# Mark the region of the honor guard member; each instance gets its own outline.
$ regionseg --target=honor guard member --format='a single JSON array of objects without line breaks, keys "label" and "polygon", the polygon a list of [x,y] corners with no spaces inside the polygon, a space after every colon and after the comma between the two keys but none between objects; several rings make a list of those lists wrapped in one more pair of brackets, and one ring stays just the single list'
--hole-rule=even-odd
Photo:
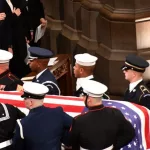
[{"label": "honor guard member", "polygon": [[25,117],[25,114],[22,112],[17,108],[12,105],[8,104],[0,103],[0,150],[12,150],[12,139],[14,135],[15,126],[16,126],[17,119],[21,119],[21,118]]},{"label": "honor guard member", "polygon": [[23,82],[14,75],[9,71],[9,62],[12,57],[13,57],[12,53],[9,52],[4,50],[0,50],[0,91],[10,91],[19,90],[19,87],[23,85]]},{"label": "honor guard member", "polygon": [[49,50],[42,48],[35,47],[31,47],[28,49],[30,53],[29,61],[29,65],[32,71],[36,73],[37,74],[35,78],[31,81],[34,82],[40,83],[46,85],[49,89],[49,90],[48,94],[55,95],[60,95],[60,90],[58,86],[57,82],[54,76],[47,67],[48,66],[43,63],[42,63],[41,59],[47,59],[51,57],[52,57],[53,53]]},{"label": "honor guard member", "polygon": [[125,64],[122,68],[122,70],[125,76],[125,79],[129,81],[129,86],[126,91],[124,97],[124,101],[127,101],[141,105],[142,105],[150,109],[150,94],[149,90],[145,85],[143,79],[143,74],[145,71],[145,70],[149,65],[149,63],[147,61],[140,57],[135,55],[128,55],[126,58]]},{"label": "honor guard member", "polygon": [[80,84],[83,88],[83,97],[85,105],[90,109],[87,113],[79,115],[73,121],[71,132],[72,149],[75,150],[107,150],[118,150],[126,145],[134,138],[135,134],[134,128],[132,126],[129,121],[127,121],[123,114],[122,114],[120,110],[116,109],[117,108],[105,107],[102,103],[102,95],[107,91],[107,87],[104,85],[98,82],[91,80],[85,80]]},{"label": "honor guard member", "polygon": [[[87,53],[82,53],[84,54],[79,54],[75,55],[75,60],[76,60],[74,68],[73,66],[74,71],[74,75],[77,79],[76,84],[76,90],[74,95],[78,97],[79,97],[83,90],[81,86],[82,79],[83,81],[84,79],[91,80],[97,80],[94,77],[93,73],[96,63],[96,62],[98,58],[94,56]],[[105,94],[103,96],[104,99],[109,99],[109,96]]]},{"label": "honor guard member", "polygon": [[65,113],[61,107],[53,108],[49,108],[44,106],[43,103],[44,98],[46,93],[48,92],[48,88],[44,85],[38,83],[28,82],[23,85],[24,90],[24,94],[20,97],[24,98],[25,106],[30,110],[28,116],[24,118],[20,121],[18,119],[18,123],[16,127],[16,132],[13,139],[13,145],[14,150],[60,150],[61,148],[61,143],[62,143],[67,146],[71,146],[69,144],[69,130],[72,123],[72,117],[71,117]]}]

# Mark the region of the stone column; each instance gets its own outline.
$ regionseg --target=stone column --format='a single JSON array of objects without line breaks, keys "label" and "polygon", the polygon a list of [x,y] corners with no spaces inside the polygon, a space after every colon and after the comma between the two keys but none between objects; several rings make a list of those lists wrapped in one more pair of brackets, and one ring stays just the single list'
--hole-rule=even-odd
[{"label": "stone column", "polygon": [[97,34],[97,28],[96,23],[97,25],[97,18],[99,14],[99,9],[101,6],[101,2],[98,0],[86,0],[81,3],[82,4],[81,11],[81,20],[82,30],[82,34],[77,46],[77,50],[76,53],[80,53],[85,52],[96,53],[94,52],[98,49]]},{"label": "stone column", "polygon": [[81,0],[64,0],[64,23],[61,34],[61,39],[59,44],[60,46],[59,53],[61,53],[63,47],[63,53],[68,53],[73,55],[76,47],[76,43],[79,41],[81,33],[81,4]]}]

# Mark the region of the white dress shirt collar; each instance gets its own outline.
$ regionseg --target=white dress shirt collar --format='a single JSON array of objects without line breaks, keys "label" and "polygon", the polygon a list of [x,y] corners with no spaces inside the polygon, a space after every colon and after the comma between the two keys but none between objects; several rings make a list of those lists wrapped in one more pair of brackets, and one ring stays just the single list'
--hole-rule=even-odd
[{"label": "white dress shirt collar", "polygon": [[38,79],[47,68],[45,69],[38,74],[36,75],[36,79]]},{"label": "white dress shirt collar", "polygon": [[92,75],[82,78],[78,78],[76,82],[76,90],[78,90],[81,86],[81,84],[82,80],[86,79],[89,80],[95,77]]},{"label": "white dress shirt collar", "polygon": [[142,80],[143,79],[141,79],[137,81],[129,84],[129,91],[131,92]]}]

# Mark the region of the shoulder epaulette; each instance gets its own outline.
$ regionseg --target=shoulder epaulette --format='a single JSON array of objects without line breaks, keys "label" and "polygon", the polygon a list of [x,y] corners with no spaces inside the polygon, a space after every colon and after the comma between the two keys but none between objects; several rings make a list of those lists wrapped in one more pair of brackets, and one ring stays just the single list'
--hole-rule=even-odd
[{"label": "shoulder epaulette", "polygon": [[144,85],[140,85],[140,89],[143,94],[141,94],[141,96],[139,97],[139,101],[140,103],[141,99],[145,94],[149,94],[150,92],[148,88]]},{"label": "shoulder epaulette", "polygon": [[141,90],[143,94],[150,93],[150,92],[146,86],[142,85],[140,85],[140,90]]}]

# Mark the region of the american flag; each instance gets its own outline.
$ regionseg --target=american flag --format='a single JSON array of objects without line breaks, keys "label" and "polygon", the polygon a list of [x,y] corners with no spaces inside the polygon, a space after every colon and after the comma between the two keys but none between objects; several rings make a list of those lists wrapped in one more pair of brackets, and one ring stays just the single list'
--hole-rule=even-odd
[{"label": "american flag", "polygon": [[[127,102],[111,100],[103,100],[103,104],[106,106],[113,107],[120,109],[124,115],[132,124],[136,132],[136,137],[126,146],[121,149],[122,150],[150,150],[150,111],[144,107],[134,104]],[[53,108],[59,106],[63,107],[64,111],[73,117],[78,115],[79,114],[84,111],[87,111],[87,108],[84,107],[84,103],[82,99],[77,97],[65,96],[59,96],[47,95],[44,101],[44,104],[45,106]],[[25,107],[23,99],[20,97],[21,93],[17,92],[0,92],[0,103],[6,103],[11,104],[20,108],[24,113],[28,114],[28,110]]]}]

